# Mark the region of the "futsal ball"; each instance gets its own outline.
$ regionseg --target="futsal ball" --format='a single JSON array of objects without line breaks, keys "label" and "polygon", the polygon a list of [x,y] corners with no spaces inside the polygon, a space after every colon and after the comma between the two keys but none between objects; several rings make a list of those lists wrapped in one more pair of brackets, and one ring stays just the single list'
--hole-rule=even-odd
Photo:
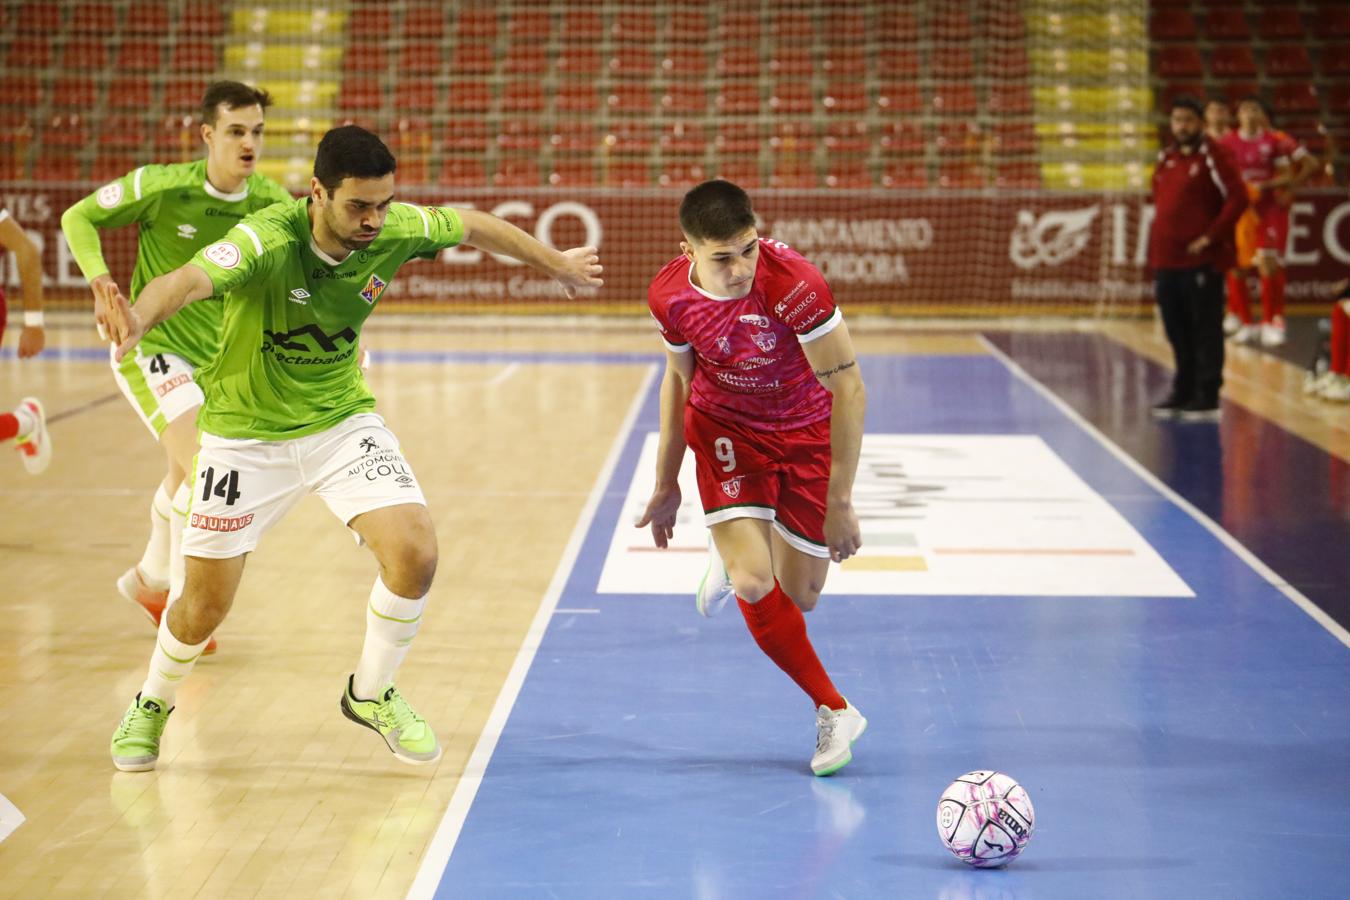
[{"label": "futsal ball", "polygon": [[971,772],[959,777],[942,793],[936,811],[937,830],[944,845],[958,859],[974,867],[996,867],[1005,865],[1020,855],[1032,836],[1034,828],[1034,809],[1028,794],[1014,779],[1005,774],[985,770]]}]

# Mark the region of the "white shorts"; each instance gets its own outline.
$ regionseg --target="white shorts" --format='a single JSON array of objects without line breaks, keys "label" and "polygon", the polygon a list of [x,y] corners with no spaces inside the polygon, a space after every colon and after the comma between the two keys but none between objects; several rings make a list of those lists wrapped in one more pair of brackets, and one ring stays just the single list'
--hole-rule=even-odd
[{"label": "white shorts", "polygon": [[426,505],[425,498],[393,435],[377,414],[358,414],[327,430],[293,440],[273,441],[229,439],[202,432],[186,529],[183,534],[182,551],[186,557],[231,558],[254,550],[263,534],[283,518],[299,499],[312,490],[345,525],[364,512],[400,504]]},{"label": "white shorts", "polygon": [[114,359],[110,348],[110,363],[118,386],[146,426],[157,440],[171,421],[203,405],[205,395],[194,379],[194,367],[177,355],[167,353],[144,355],[139,346],[119,363]]}]

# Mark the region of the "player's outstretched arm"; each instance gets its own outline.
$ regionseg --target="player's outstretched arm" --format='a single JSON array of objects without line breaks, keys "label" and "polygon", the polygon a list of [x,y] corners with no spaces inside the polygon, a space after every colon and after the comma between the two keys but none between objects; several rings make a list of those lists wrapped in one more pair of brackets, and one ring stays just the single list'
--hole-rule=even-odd
[{"label": "player's outstretched arm", "polygon": [[831,465],[824,532],[832,560],[839,563],[855,554],[861,545],[860,529],[852,503],[852,493],[860,451],[866,402],[865,388],[857,364],[857,358],[846,323],[841,322],[832,332],[803,346],[803,350],[819,381],[834,396],[831,420]]},{"label": "player's outstretched arm", "polygon": [[599,287],[604,283],[600,277],[602,271],[596,247],[586,247],[560,251],[548,247],[521,229],[501,218],[476,210],[456,209],[464,228],[463,243],[491,253],[514,258],[558,280],[562,286],[567,297],[574,298],[578,289],[588,287]]},{"label": "player's outstretched arm", "polygon": [[18,351],[20,358],[28,358],[37,355],[45,346],[45,333],[42,320],[43,308],[43,289],[40,251],[34,242],[11,216],[0,220],[0,247],[14,253],[23,294],[24,322],[20,335]]},{"label": "player's outstretched arm", "polygon": [[654,491],[643,514],[634,524],[638,529],[650,526],[656,547],[665,549],[672,535],[681,499],[678,477],[686,449],[683,431],[683,415],[689,396],[694,366],[693,351],[678,352],[667,349],[667,368],[662,382],[660,397],[660,434],[658,446],[656,480]]},{"label": "player's outstretched arm", "polygon": [[114,358],[119,362],[151,328],[172,316],[189,303],[212,296],[215,288],[206,272],[193,263],[187,263],[175,270],[150,281],[141,292],[134,308],[119,294],[107,309],[107,323],[111,340],[118,345]]}]

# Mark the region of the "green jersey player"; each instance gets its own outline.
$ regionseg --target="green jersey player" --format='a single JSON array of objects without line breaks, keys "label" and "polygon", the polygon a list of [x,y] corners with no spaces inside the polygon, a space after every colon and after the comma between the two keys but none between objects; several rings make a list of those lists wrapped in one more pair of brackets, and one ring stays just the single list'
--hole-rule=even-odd
[{"label": "green jersey player", "polygon": [[251,215],[175,271],[148,283],[134,308],[116,296],[107,319],[118,359],[128,358],[149,331],[195,301],[223,294],[223,348],[204,373],[205,403],[200,419],[202,434],[183,546],[186,563],[186,590],[164,616],[146,680],[113,736],[111,754],[118,769],[138,771],[155,767],[162,732],[179,686],[232,604],[244,567],[245,556],[300,497],[312,491],[371,548],[381,567],[367,605],[367,628],[361,657],[342,694],[341,707],[348,719],[376,731],[401,762],[433,763],[442,752],[433,731],[394,687],[394,675],[417,631],[437,562],[437,543],[421,488],[395,437],[373,411],[374,400],[359,371],[357,352],[360,329],[403,263],[461,243],[519,260],[559,280],[567,292],[601,284],[595,248],[554,251],[502,219],[477,211],[394,203],[395,159],[378,137],[355,125],[328,131],[317,149],[310,196]]},{"label": "green jersey player", "polygon": [[[216,241],[246,215],[291,197],[280,185],[255,172],[262,146],[265,108],[271,103],[268,93],[237,82],[219,81],[209,86],[203,98],[201,135],[208,149],[206,158],[190,163],[143,166],[115,180],[67,209],[61,224],[76,261],[93,288],[96,320],[103,331],[103,308],[121,292],[102,256],[98,230],[136,223],[139,233],[130,293],[133,304],[149,280],[183,266],[200,248]],[[140,418],[166,451],[168,470],[151,504],[151,536],[139,564],[126,571],[118,581],[119,592],[142,606],[157,625],[165,606],[181,589],[181,556],[176,549],[187,501],[187,488],[181,485],[197,449],[196,414],[202,403],[200,370],[214,358],[220,344],[221,303],[200,303],[150,332],[133,353],[112,366],[116,382]]]}]

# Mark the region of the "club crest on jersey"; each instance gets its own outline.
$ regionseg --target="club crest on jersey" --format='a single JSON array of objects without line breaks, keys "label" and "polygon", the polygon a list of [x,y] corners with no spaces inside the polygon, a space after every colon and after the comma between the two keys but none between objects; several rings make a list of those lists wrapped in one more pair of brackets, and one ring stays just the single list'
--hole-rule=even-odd
[{"label": "club crest on jersey", "polygon": [[731,350],[729,337],[725,336],[720,336],[716,338],[716,345],[720,354],[725,356],[730,354]]},{"label": "club crest on jersey", "polygon": [[737,476],[721,483],[721,488],[724,494],[729,498],[734,500],[739,497],[741,490],[741,476]]},{"label": "club crest on jersey", "polygon": [[776,345],[776,335],[772,332],[767,331],[765,332],[756,332],[751,335],[752,339],[758,348],[763,352],[767,353],[772,351]]},{"label": "club crest on jersey", "polygon": [[739,321],[762,329],[766,329],[770,327],[770,321],[766,316],[754,314],[747,314],[739,316]]},{"label": "club crest on jersey", "polygon": [[373,304],[379,297],[385,288],[387,283],[379,278],[376,274],[372,273],[360,295],[368,304]]},{"label": "club crest on jersey", "polygon": [[124,193],[123,188],[120,182],[115,181],[106,185],[99,190],[96,195],[98,204],[105,209],[110,209],[115,207],[122,201]]}]

